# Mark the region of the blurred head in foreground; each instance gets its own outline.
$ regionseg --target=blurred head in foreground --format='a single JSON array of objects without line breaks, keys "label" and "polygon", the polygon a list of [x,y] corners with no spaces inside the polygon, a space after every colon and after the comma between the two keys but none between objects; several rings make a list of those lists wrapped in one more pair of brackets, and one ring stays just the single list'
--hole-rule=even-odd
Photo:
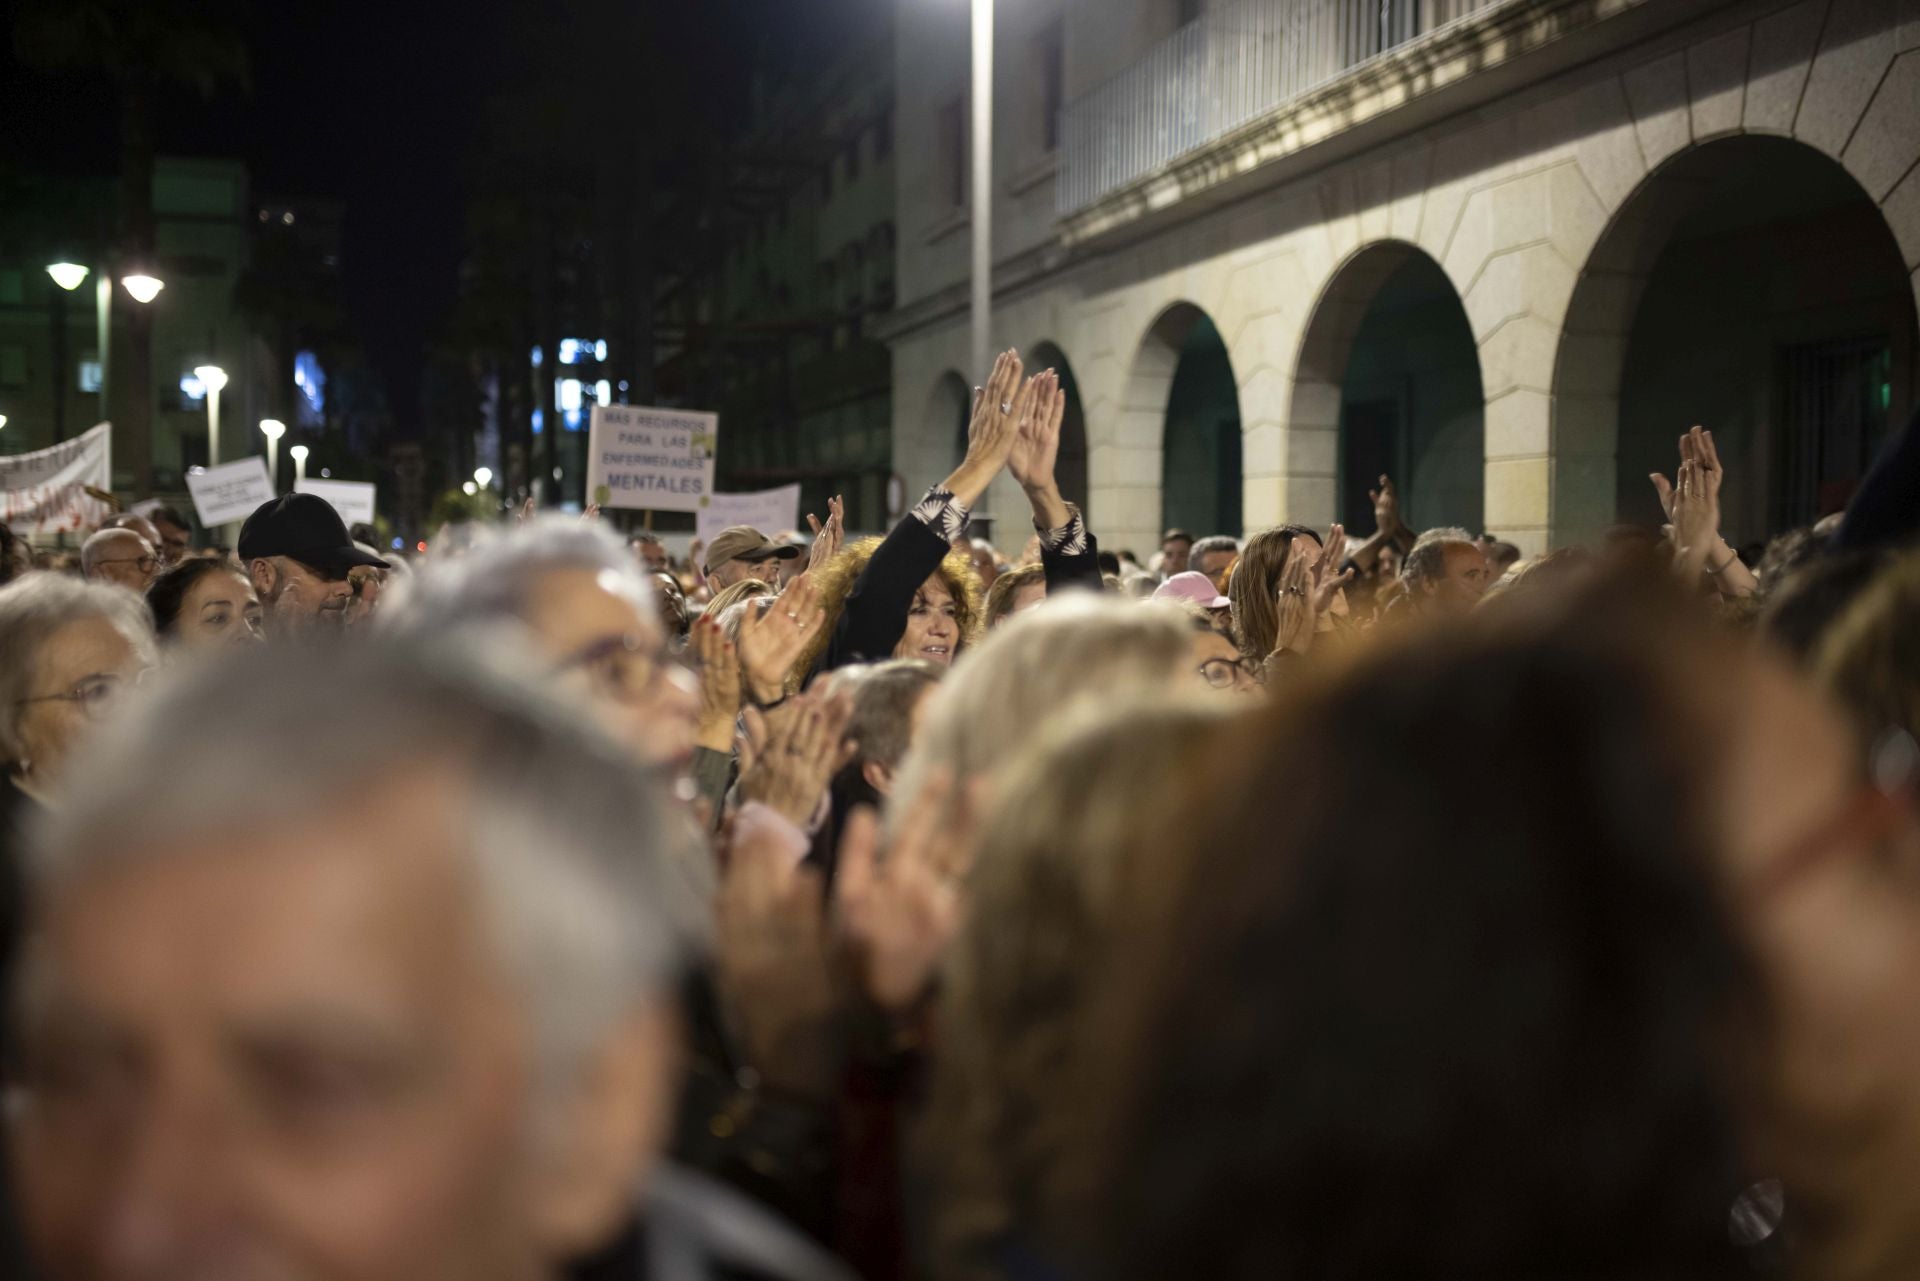
[{"label": "blurred head in foreground", "polygon": [[[655,785],[614,742],[507,678],[481,654],[382,639],[325,653],[252,650],[164,689],[86,763],[94,782],[43,832],[31,864],[32,940],[15,995],[23,1046],[12,1138],[20,1206],[33,1248],[51,1281],[208,1277],[375,1281],[541,1277],[620,1228],[659,1148],[675,1075],[671,988],[693,923],[662,869],[684,837]],[[172,751],[198,764],[191,788],[151,768]]]},{"label": "blurred head in foreground", "polygon": [[[1728,1244],[1728,1207],[1751,1176],[1778,1175],[1819,1277],[1913,1275],[1920,1159],[1920,880],[1911,801],[1870,786],[1842,721],[1773,663],[1705,630],[1679,601],[1645,597],[1606,584],[1514,599],[1447,633],[1418,633],[1250,723],[1187,811],[1188,874],[1133,952],[1139,965],[1106,984],[1120,1008],[1102,1042],[1113,1062],[1100,1104],[1088,1240],[1118,1242],[1100,1276],[1709,1277],[1743,1273]],[[1498,806],[1470,803],[1489,771],[1506,781]]]}]

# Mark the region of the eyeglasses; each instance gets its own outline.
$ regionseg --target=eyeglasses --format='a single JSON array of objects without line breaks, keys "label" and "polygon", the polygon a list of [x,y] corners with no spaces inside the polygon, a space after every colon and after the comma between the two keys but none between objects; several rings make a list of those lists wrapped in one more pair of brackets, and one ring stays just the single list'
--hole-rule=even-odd
[{"label": "eyeglasses", "polygon": [[95,565],[126,564],[136,564],[142,573],[154,573],[159,563],[157,557],[153,555],[146,555],[135,558],[109,558],[96,561]]},{"label": "eyeglasses", "polygon": [[555,673],[585,672],[598,686],[617,697],[631,699],[644,693],[654,682],[665,665],[672,660],[666,648],[642,633],[626,633],[604,637],[591,643],[556,665]]},{"label": "eyeglasses", "polygon": [[128,685],[138,684],[145,676],[144,671],[128,680],[112,674],[95,674],[82,679],[67,691],[34,696],[18,700],[17,707],[40,702],[59,701],[74,703],[85,715],[93,716],[111,704]]},{"label": "eyeglasses", "polygon": [[1216,689],[1234,688],[1242,679],[1252,680],[1256,679],[1254,668],[1243,658],[1214,658],[1205,661],[1197,669],[1209,686]]}]

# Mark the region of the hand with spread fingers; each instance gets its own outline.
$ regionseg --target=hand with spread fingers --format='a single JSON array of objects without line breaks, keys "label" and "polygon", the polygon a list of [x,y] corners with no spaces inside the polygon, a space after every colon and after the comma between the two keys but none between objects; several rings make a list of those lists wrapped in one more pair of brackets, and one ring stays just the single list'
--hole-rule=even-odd
[{"label": "hand with spread fingers", "polygon": [[764,803],[804,830],[812,820],[834,774],[851,758],[852,746],[845,741],[845,729],[852,712],[851,700],[845,696],[823,699],[810,695],[795,695],[768,716],[769,736],[751,769],[742,773],[739,788],[742,799]]},{"label": "hand with spread fingers", "polygon": [[829,517],[824,524],[810,512],[807,517],[814,539],[809,556],[808,573],[820,569],[838,553],[844,544],[844,502],[842,496],[835,496],[828,501]]},{"label": "hand with spread fingers", "polygon": [[1321,557],[1321,549],[1307,536],[1299,535],[1292,538],[1276,589],[1276,602],[1279,620],[1274,649],[1274,655],[1299,656],[1310,648],[1317,624],[1318,612],[1315,604],[1318,585],[1316,573]]},{"label": "hand with spread fingers", "polygon": [[718,623],[703,615],[690,628],[688,646],[699,667],[700,695],[696,735],[696,745],[720,752],[732,751],[736,717],[740,710],[742,695],[742,677],[735,649]]},{"label": "hand with spread fingers", "polygon": [[861,809],[850,818],[841,846],[835,893],[841,935],[853,952],[863,991],[878,1007],[895,1013],[912,1008],[925,994],[963,920],[963,899],[956,879],[941,869],[957,867],[965,858],[955,847],[967,844],[969,822],[955,819],[948,809],[953,790],[950,780],[935,780],[902,819],[882,856],[879,822],[871,810]]},{"label": "hand with spread fingers", "polygon": [[826,620],[810,575],[803,574],[789,581],[778,597],[763,611],[750,605],[740,616],[738,648],[747,683],[747,692],[757,704],[765,705],[779,700],[793,667]]}]

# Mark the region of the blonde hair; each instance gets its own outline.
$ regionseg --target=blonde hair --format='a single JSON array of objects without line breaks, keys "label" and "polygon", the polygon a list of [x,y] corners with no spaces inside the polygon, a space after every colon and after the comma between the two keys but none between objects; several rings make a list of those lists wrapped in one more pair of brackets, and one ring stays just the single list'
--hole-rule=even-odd
[{"label": "blonde hair", "polygon": [[1025,752],[981,837],[971,878],[969,918],[947,961],[926,1145],[935,1189],[936,1276],[994,1276],[993,1248],[1009,1235],[1038,1231],[1062,1198],[1075,1143],[1071,1128],[1088,1039],[1083,1030],[1115,945],[1130,936],[1127,906],[1159,898],[1147,887],[1174,882],[1184,846],[1172,834],[1145,822],[1138,799],[1166,788],[1168,774],[1206,771],[1208,745],[1231,715],[1227,708],[1185,702],[1159,702],[1111,710],[1090,709],[1053,727]]},{"label": "blonde hair", "polygon": [[1039,564],[1023,564],[1003,571],[997,578],[986,594],[985,625],[990,630],[1013,613],[1016,595],[1027,587],[1037,584],[1044,585],[1046,581],[1044,566]]},{"label": "blonde hair", "polygon": [[[798,693],[824,655],[844,611],[847,598],[883,540],[869,537],[849,544],[818,570],[810,571],[818,602],[826,612],[824,624],[788,673],[787,688]],[[939,578],[952,594],[958,635],[953,656],[955,660],[978,641],[981,633],[982,589],[967,548],[950,550],[931,576]],[[869,660],[880,661],[893,655],[868,655]]]},{"label": "blonde hair", "polygon": [[937,770],[949,772],[956,780],[991,779],[1023,745],[1086,702],[1123,703],[1148,695],[1165,696],[1191,648],[1191,626],[1175,612],[1143,609],[1137,604],[1086,593],[1071,593],[997,627],[968,662],[957,667],[933,698],[925,727],[905,763],[893,799],[894,812],[912,803]]},{"label": "blonde hair", "polygon": [[1882,569],[1825,634],[1815,650],[1812,667],[1817,683],[1829,691],[1849,714],[1864,749],[1871,754],[1889,730],[1901,730],[1920,736],[1920,655],[1915,655],[1915,638],[1920,636],[1920,552],[1909,552]]}]

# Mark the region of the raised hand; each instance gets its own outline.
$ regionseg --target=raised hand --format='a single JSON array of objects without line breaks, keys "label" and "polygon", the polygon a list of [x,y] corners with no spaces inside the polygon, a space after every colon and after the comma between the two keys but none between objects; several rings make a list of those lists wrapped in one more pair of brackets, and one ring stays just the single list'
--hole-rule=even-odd
[{"label": "raised hand", "polygon": [[1315,576],[1322,552],[1307,536],[1295,536],[1290,543],[1276,589],[1276,603],[1278,615],[1274,652],[1304,653],[1310,646],[1317,624],[1318,612],[1314,604],[1317,586]]},{"label": "raised hand", "polygon": [[748,691],[759,704],[778,700],[791,670],[824,623],[825,616],[809,574],[803,574],[789,581],[774,602],[764,611],[750,607],[741,614],[737,647],[748,682]]},{"label": "raised hand", "polygon": [[829,516],[824,524],[810,512],[807,518],[815,539],[810,551],[808,573],[821,568],[839,552],[844,543],[844,508],[842,496],[835,496],[828,501]]},{"label": "raised hand", "polygon": [[953,786],[946,780],[931,782],[902,821],[882,860],[879,824],[872,810],[862,809],[851,816],[841,845],[835,894],[841,933],[853,952],[863,990],[874,1003],[890,1011],[908,1010],[925,992],[963,920],[963,902],[956,880],[941,871],[964,862],[958,847],[968,843],[967,822],[953,818],[948,808]]},{"label": "raised hand", "polygon": [[1329,528],[1313,566],[1311,576],[1310,601],[1316,616],[1317,624],[1329,622],[1340,591],[1353,580],[1353,569],[1340,569],[1345,559],[1346,536],[1343,525],[1334,522]]},{"label": "raised hand", "polygon": [[516,513],[515,522],[517,526],[523,526],[534,518],[536,511],[535,499],[528,497]]},{"label": "raised hand", "polygon": [[1066,400],[1056,373],[1050,369],[1036,374],[1029,381],[1030,391],[1008,462],[1009,473],[1027,491],[1054,488],[1056,464]]},{"label": "raised hand", "polygon": [[1379,478],[1379,488],[1367,491],[1373,504],[1377,532],[1391,537],[1405,528],[1401,518],[1397,492],[1389,476],[1383,473]]},{"label": "raised hand", "polygon": [[808,695],[797,695],[769,716],[769,736],[753,767],[741,776],[740,793],[744,800],[761,801],[802,828],[810,821],[833,775],[850,759],[851,751],[843,735],[851,713],[851,700],[843,696],[824,700]]},{"label": "raised hand", "polygon": [[835,1079],[834,1025],[837,1007],[820,878],[769,830],[737,821],[728,831],[724,853],[725,869],[716,903],[715,959],[720,985],[743,1030],[748,1057],[762,1077],[785,1091],[821,1097],[832,1090]]},{"label": "raised hand", "polygon": [[697,745],[716,751],[732,751],[735,722],[742,700],[742,678],[735,648],[716,621],[704,615],[690,628],[688,646],[700,668],[700,697],[696,735]]},{"label": "raised hand", "polygon": [[972,506],[1005,466],[1018,437],[1018,431],[1031,385],[1021,384],[1022,363],[1014,351],[1000,353],[984,388],[977,390],[969,423],[967,455],[943,485],[963,505]]}]

